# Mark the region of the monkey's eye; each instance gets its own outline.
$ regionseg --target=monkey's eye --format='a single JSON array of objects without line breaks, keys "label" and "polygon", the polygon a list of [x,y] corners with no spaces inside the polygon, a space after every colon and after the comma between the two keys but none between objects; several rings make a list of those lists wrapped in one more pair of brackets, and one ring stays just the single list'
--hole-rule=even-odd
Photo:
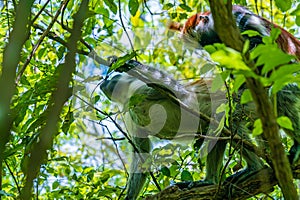
[{"label": "monkey's eye", "polygon": [[199,17],[200,21],[201,21],[205,24],[209,22],[209,19],[207,15],[200,15]]}]

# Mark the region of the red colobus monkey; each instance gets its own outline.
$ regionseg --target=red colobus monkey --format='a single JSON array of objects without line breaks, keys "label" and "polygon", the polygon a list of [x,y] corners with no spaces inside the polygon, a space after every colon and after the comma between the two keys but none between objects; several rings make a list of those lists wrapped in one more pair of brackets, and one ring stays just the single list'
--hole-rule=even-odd
[{"label": "red colobus monkey", "polygon": [[[296,56],[299,61],[300,57],[300,41],[291,34],[284,29],[257,15],[242,6],[234,5],[232,11],[236,21],[237,26],[241,32],[249,30],[253,30],[258,32],[262,36],[255,36],[251,37],[247,36],[244,36],[245,38],[250,40],[250,50],[262,42],[262,37],[270,35],[271,28],[275,27],[280,29],[281,33],[276,41],[280,49],[285,52],[292,55]],[[202,13],[198,13],[192,16],[186,21],[184,25],[176,22],[172,22],[169,27],[170,29],[180,31],[183,35],[188,37],[187,39],[194,40],[198,42],[200,46],[203,46],[215,43],[220,43],[221,41],[216,32],[214,28],[214,24],[213,17],[210,11]]]},{"label": "red colobus monkey", "polygon": [[[255,14],[242,6],[234,5],[232,9],[232,13],[235,19],[237,27],[239,28],[240,32],[251,30],[258,32],[260,35],[253,36],[243,35],[244,38],[250,40],[250,50],[263,43],[262,38],[265,36],[269,36],[272,28],[278,28],[281,32],[276,41],[279,48],[286,53],[295,56],[298,62],[300,59],[300,41],[291,34],[281,27]],[[277,107],[279,116],[283,115],[289,117],[293,124],[294,131],[286,130],[284,131],[294,139],[294,144],[291,149],[289,158],[291,163],[297,161],[300,156],[300,102],[300,93],[299,86],[290,83],[277,93]],[[222,42],[215,30],[213,17],[211,11],[200,13],[198,13],[192,16],[183,24],[173,22],[168,26],[172,30],[181,31],[184,40],[198,43],[202,47],[204,46]]]}]

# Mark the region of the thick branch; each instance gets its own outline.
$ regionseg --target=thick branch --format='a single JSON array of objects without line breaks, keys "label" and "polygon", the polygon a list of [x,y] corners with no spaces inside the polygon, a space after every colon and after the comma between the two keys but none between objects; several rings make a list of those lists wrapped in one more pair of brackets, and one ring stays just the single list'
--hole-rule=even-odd
[{"label": "thick branch", "polygon": [[29,161],[27,166],[26,177],[26,183],[24,188],[22,192],[21,199],[28,200],[26,199],[31,199],[31,190],[33,183],[34,177],[35,179],[39,171],[41,165],[47,157],[47,150],[51,148],[54,136],[55,136],[58,130],[57,128],[57,124],[59,120],[59,116],[63,107],[63,106],[71,94],[69,87],[69,85],[72,80],[72,76],[75,71],[76,66],[75,59],[77,43],[81,36],[81,29],[83,25],[83,21],[85,20],[88,9],[88,0],[82,0],[79,10],[74,17],[74,23],[70,38],[67,44],[69,51],[65,59],[65,63],[60,70],[60,72],[56,86],[57,89],[53,92],[47,111],[46,110],[48,122],[43,128],[39,136],[39,141],[33,145],[30,155]]},{"label": "thick branch", "polygon": [[[225,183],[223,186],[219,187],[219,185],[212,185],[197,187],[189,189],[181,189],[177,186],[171,186],[156,194],[145,198],[147,200],[162,200],[166,199],[173,200],[180,200],[187,199],[191,200],[212,199],[226,199],[237,200],[246,199],[254,196],[261,193],[268,193],[272,191],[274,186],[278,184],[272,168],[265,168],[255,172],[250,176],[236,184],[230,185]],[[300,178],[300,166],[293,167],[293,173],[295,178]],[[229,197],[229,189],[231,189],[231,193]]]},{"label": "thick branch", "polygon": [[0,102],[0,128],[1,132],[0,143],[0,190],[2,190],[2,164],[4,157],[3,153],[5,149],[5,146],[9,139],[10,133],[11,128],[13,123],[13,114],[11,113],[10,104],[16,89],[16,86],[14,82],[16,74],[16,70],[21,57],[22,48],[27,38],[29,30],[29,19],[31,12],[31,7],[34,1],[32,0],[20,0],[17,9],[15,21],[13,25],[13,29],[9,37],[9,41],[4,50],[2,66],[0,78],[0,95],[1,93]]}]

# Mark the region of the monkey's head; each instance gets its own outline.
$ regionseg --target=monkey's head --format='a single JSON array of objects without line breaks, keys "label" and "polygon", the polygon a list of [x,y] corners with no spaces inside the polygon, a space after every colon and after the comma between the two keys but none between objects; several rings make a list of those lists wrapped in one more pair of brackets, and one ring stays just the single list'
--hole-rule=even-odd
[{"label": "monkey's head", "polygon": [[177,31],[180,31],[184,40],[190,42],[194,42],[198,43],[201,47],[215,43],[221,42],[221,41],[214,29],[214,23],[212,15],[210,12],[206,12],[202,13],[198,13],[192,16],[186,21],[184,25],[181,24],[176,22],[171,22],[169,25],[169,29]]}]

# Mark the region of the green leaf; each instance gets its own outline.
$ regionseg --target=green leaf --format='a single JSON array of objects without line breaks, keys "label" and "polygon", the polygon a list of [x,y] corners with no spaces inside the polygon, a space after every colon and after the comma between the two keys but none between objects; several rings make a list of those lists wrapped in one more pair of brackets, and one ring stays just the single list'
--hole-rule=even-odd
[{"label": "green leaf", "polygon": [[109,175],[111,174],[108,174],[104,173],[106,174],[102,174],[100,178],[101,183],[104,183],[108,181],[111,176]]},{"label": "green leaf", "polygon": [[238,91],[241,86],[242,85],[244,84],[246,79],[245,80],[245,76],[241,75],[237,75],[235,78],[233,86],[233,90],[236,92],[238,92]]},{"label": "green leaf", "polygon": [[45,53],[47,49],[48,48],[40,48],[40,50],[38,52],[38,58],[41,59]]},{"label": "green leaf", "polygon": [[172,8],[173,6],[174,8],[174,4],[170,3],[166,3],[168,4],[164,4],[162,9],[164,10],[168,10]]},{"label": "green leaf", "polygon": [[298,63],[292,63],[294,64],[283,65],[279,68],[273,71],[269,79],[270,82],[274,82],[273,86],[272,87],[272,94],[274,94],[276,93],[287,83],[291,82],[291,80],[295,81],[295,75],[294,77],[295,72],[298,72],[300,68],[300,64]]},{"label": "green leaf", "polygon": [[210,54],[211,54],[217,51],[216,47],[212,45],[206,45],[204,48],[204,50],[208,52]]},{"label": "green leaf", "polygon": [[52,188],[54,191],[57,187],[58,189],[58,186],[61,184],[57,181],[56,181],[52,183]]},{"label": "green leaf", "polygon": [[246,39],[244,43],[242,53],[245,54],[249,51],[250,44],[250,40],[248,39]]},{"label": "green leaf", "polygon": [[113,0],[104,0],[104,3],[109,7],[111,11],[115,14],[117,13],[117,6],[114,2]]},{"label": "green leaf", "polygon": [[68,112],[65,117],[63,124],[61,128],[63,132],[63,133],[67,134],[69,130],[71,125],[74,121],[74,118],[73,113],[69,108]]},{"label": "green leaf", "polygon": [[216,62],[220,63],[223,66],[229,69],[233,69],[239,71],[251,71],[251,70],[243,61],[242,57],[240,53],[232,49],[224,47],[221,45],[216,44],[214,45],[222,49],[216,51],[211,54],[211,58]]},{"label": "green leaf", "polygon": [[295,23],[296,21],[297,26],[300,26],[300,15],[297,15],[296,18]]},{"label": "green leaf", "polygon": [[275,5],[283,12],[284,12],[290,9],[292,5],[292,4],[291,0],[275,0]]},{"label": "green leaf", "polygon": [[262,134],[263,132],[262,124],[261,119],[257,119],[254,123],[254,128],[252,132],[253,136],[257,136]]},{"label": "green leaf", "polygon": [[253,100],[252,97],[251,93],[249,89],[247,89],[242,93],[241,100],[241,104],[245,104],[252,101]]},{"label": "green leaf", "polygon": [[278,66],[289,63],[294,57],[285,53],[275,45],[269,45],[271,44],[267,45],[260,45],[255,48],[251,53],[251,58],[253,55],[253,58],[258,58],[256,64],[256,66],[264,66],[262,70],[262,74],[268,73],[270,71]]},{"label": "green leaf", "polygon": [[184,181],[193,181],[193,178],[190,172],[186,170],[183,170],[181,174],[181,180]]},{"label": "green leaf", "polygon": [[171,166],[169,170],[170,170],[171,177],[172,176],[176,176],[178,174],[180,166],[175,162],[174,162]]},{"label": "green leaf", "polygon": [[227,108],[226,106],[227,105],[223,103],[219,106],[218,107],[216,110],[217,115],[219,113],[225,112]]},{"label": "green leaf", "polygon": [[137,11],[139,7],[139,3],[138,0],[129,0],[129,4],[128,5],[130,13],[132,16],[135,16]]},{"label": "green leaf", "polygon": [[257,31],[251,30],[246,30],[248,31],[244,31],[240,34],[242,35],[246,35],[250,37],[258,36],[262,35]]},{"label": "green leaf", "polygon": [[291,16],[292,15],[300,16],[300,4],[298,4],[297,8],[291,12]]},{"label": "green leaf", "polygon": [[162,174],[168,177],[170,177],[171,172],[170,172],[169,168],[168,168],[165,166],[164,165],[161,169]]},{"label": "green leaf", "polygon": [[129,60],[136,56],[136,52],[132,52],[129,54],[124,55],[126,56],[119,57],[115,63],[109,68],[108,73],[110,73],[112,71],[117,69],[122,66]]},{"label": "green leaf", "polygon": [[192,10],[188,5],[184,4],[180,4],[179,7],[180,7],[184,10],[189,11],[187,12],[192,12]]},{"label": "green leaf", "polygon": [[283,128],[291,130],[294,130],[292,124],[291,120],[287,117],[285,116],[280,116],[282,117],[278,117],[277,120],[278,125]]}]

